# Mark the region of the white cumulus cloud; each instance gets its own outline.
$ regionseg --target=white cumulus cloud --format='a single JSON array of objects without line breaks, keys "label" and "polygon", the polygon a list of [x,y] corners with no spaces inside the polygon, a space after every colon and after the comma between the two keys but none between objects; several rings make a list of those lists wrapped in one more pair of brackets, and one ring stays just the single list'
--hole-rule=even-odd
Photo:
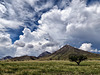
[{"label": "white cumulus cloud", "polygon": [[[28,55],[38,56],[39,54],[45,51],[53,52],[57,49],[59,48],[59,44],[56,44],[58,43],[53,41],[53,39],[49,36],[50,35],[45,32],[41,30],[34,31],[32,32],[27,28],[26,27],[23,31],[23,35],[20,35],[20,39],[15,42],[15,47],[17,44],[17,48],[15,56]],[[24,44],[26,45],[22,46],[23,45],[22,42],[26,43]]]},{"label": "white cumulus cloud", "polygon": [[12,43],[11,38],[10,40],[10,35],[8,34],[2,34],[1,32],[0,37],[0,58],[4,57],[5,56],[15,56],[16,49],[17,48],[12,45]]},{"label": "white cumulus cloud", "polygon": [[100,53],[100,50],[94,49],[92,48],[92,44],[90,43],[83,43],[80,47],[79,49],[81,49],[85,51],[97,53]]},{"label": "white cumulus cloud", "polygon": [[92,46],[91,48],[92,44],[90,43],[83,43],[80,47],[80,49],[87,51],[91,51],[92,50]]},{"label": "white cumulus cloud", "polygon": [[[91,42],[89,43],[85,43],[79,48],[87,51],[96,52],[97,50],[98,49],[94,49],[93,50],[92,45],[95,45],[100,44],[100,39],[99,41],[100,35],[100,6],[99,4],[89,5],[87,6],[85,1],[83,0],[82,1],[78,0],[72,0],[72,2],[68,6],[65,5],[60,8],[65,7],[61,10],[57,5],[53,7],[51,6],[54,4],[46,2],[46,6],[44,3],[44,5],[40,3],[41,6],[38,6],[37,2],[40,0],[29,0],[29,2],[25,0],[15,0],[17,1],[6,2],[8,1],[4,2],[7,4],[5,4],[7,8],[3,7],[3,5],[1,5],[0,12],[6,14],[7,11],[9,14],[9,16],[7,17],[9,20],[1,18],[0,19],[0,26],[1,30],[8,28],[17,28],[22,25],[23,25],[24,21],[25,23],[28,17],[29,18],[33,21],[34,21],[34,18],[33,18],[36,13],[37,12],[43,9],[48,8],[52,8],[51,10],[45,13],[40,13],[42,14],[40,20],[37,22],[39,23],[38,28],[34,31],[29,30],[31,29],[26,28],[22,31],[23,33],[24,34],[19,36],[19,40],[16,40],[13,45],[10,38],[7,34],[5,37],[2,35],[0,42],[4,41],[4,45],[10,45],[9,46],[9,48],[8,47],[5,47],[5,52],[6,54],[6,50],[12,48],[16,51],[8,51],[15,53],[15,56],[28,55],[38,56],[41,53],[45,51],[48,51],[53,52],[57,50],[62,46],[66,44],[74,45],[75,46],[79,46],[84,42]],[[29,11],[27,7],[25,8],[24,9],[25,3],[25,2],[29,4],[35,11]],[[4,46],[3,47],[0,43],[0,46],[2,46],[0,50],[1,50],[2,54],[4,53],[3,50]],[[67,4],[65,3],[61,2],[63,3],[61,4]],[[4,39],[7,39],[5,42]],[[4,16],[3,14],[2,18]],[[30,28],[32,28],[31,25]],[[20,24],[21,23],[23,24]],[[34,23],[33,24],[34,26]]]},{"label": "white cumulus cloud", "polygon": [[[76,42],[81,42],[81,43],[86,41],[89,42],[93,42],[98,43],[99,41],[100,36],[99,35],[99,17],[100,13],[96,12],[98,11],[91,10],[91,12],[90,13],[91,6],[89,6],[87,7],[84,1],[82,2],[73,0],[73,2],[69,5],[71,6],[64,8],[66,9],[61,10],[57,8],[57,6],[54,7],[54,8],[47,12],[43,14],[42,15],[40,20],[38,21],[40,25],[36,31],[31,32],[30,29],[26,28],[25,28],[23,32],[25,34],[21,35],[19,41],[25,42],[26,44],[26,46],[21,48],[18,47],[17,49],[16,56],[19,55],[17,56],[21,55],[20,52],[20,50],[22,54],[35,55],[37,56],[38,55],[42,52],[46,50],[53,52],[53,51],[58,50],[61,46],[69,43],[72,44],[74,43],[79,45],[81,45]],[[81,48],[81,49],[93,51],[97,51],[91,48],[91,44],[83,44]],[[34,46],[31,48],[28,47],[28,43]],[[95,7],[98,8],[100,7]]]}]

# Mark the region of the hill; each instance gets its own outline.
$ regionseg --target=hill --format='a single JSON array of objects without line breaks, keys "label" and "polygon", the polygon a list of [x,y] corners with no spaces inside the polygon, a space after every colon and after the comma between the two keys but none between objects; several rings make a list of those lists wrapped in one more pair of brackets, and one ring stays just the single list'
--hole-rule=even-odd
[{"label": "hill", "polygon": [[15,57],[9,60],[14,61],[19,61],[32,60],[36,60],[38,58],[34,56],[30,56],[24,55],[26,56],[16,57]]},{"label": "hill", "polygon": [[93,53],[89,52],[76,48],[73,47],[69,45],[65,45],[65,46],[55,52],[50,55],[46,57],[41,58],[41,60],[64,60],[68,59],[69,55],[72,54],[84,55],[88,57],[88,59],[97,58],[95,59],[100,58],[100,55],[98,54]]}]

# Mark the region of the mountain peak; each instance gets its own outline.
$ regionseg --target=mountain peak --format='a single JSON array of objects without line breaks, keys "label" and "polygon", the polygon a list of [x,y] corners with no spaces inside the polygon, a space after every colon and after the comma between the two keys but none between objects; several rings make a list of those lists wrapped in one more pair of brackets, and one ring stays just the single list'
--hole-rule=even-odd
[{"label": "mountain peak", "polygon": [[52,54],[50,52],[46,51],[42,53],[37,57],[42,57]]},{"label": "mountain peak", "polygon": [[72,54],[84,55],[88,57],[89,58],[96,58],[100,57],[100,55],[98,54],[93,53],[89,52],[76,48],[69,45],[66,45],[64,46],[60,49],[50,55],[46,58],[46,59],[50,60],[48,59],[53,60],[64,60],[68,59],[69,55]]}]

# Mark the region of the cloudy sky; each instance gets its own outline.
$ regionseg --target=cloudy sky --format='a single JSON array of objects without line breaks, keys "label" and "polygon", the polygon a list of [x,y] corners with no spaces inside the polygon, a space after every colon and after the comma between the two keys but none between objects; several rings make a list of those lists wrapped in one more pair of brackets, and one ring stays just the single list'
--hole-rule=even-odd
[{"label": "cloudy sky", "polygon": [[100,9],[100,1],[98,0],[0,0],[0,58],[1,58],[8,55],[13,56],[17,56],[28,55],[37,56],[41,53],[45,51],[53,52],[57,50],[63,46],[67,44],[71,45],[71,46],[82,49],[86,51],[94,52],[96,53],[100,53]]}]

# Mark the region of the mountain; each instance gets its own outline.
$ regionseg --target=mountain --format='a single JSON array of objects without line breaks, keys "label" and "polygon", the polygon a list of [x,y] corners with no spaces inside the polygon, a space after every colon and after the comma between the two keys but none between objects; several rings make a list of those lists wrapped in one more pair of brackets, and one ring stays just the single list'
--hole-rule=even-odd
[{"label": "mountain", "polygon": [[34,56],[29,56],[25,55],[20,57],[15,57],[9,60],[14,61],[19,61],[32,60],[36,60],[38,58]]},{"label": "mountain", "polygon": [[9,56],[5,56],[7,57],[4,57],[1,59],[0,60],[5,60],[14,58],[10,56]]},{"label": "mountain", "polygon": [[51,53],[47,51],[46,51],[42,53],[37,57],[44,57],[50,55]]},{"label": "mountain", "polygon": [[88,59],[96,58],[100,58],[100,55],[98,54],[93,53],[89,52],[76,48],[73,47],[69,45],[65,45],[65,46],[55,52],[50,55],[46,57],[41,58],[40,60],[43,60],[41,59],[46,60],[64,60],[68,59],[69,55],[72,54],[84,55],[88,57]]}]

